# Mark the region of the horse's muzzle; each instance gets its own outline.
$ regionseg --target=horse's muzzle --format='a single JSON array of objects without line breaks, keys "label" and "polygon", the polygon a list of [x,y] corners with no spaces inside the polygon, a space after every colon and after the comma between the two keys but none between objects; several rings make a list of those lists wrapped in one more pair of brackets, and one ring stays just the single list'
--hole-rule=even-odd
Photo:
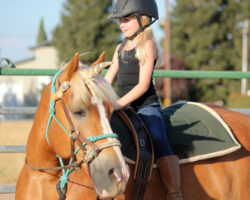
[{"label": "horse's muzzle", "polygon": [[104,198],[110,197],[114,197],[124,192],[125,189],[128,181],[129,175],[129,170],[127,165],[123,165],[115,159],[114,160],[111,156],[107,157],[103,156],[97,156],[89,165],[89,167],[92,179],[95,185],[97,193]]}]

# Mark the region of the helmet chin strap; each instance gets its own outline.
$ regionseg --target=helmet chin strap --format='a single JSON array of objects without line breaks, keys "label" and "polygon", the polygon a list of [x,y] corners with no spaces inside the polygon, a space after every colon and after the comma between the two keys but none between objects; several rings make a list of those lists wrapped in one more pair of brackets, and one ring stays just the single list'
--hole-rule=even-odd
[{"label": "helmet chin strap", "polygon": [[148,27],[156,21],[157,19],[152,20],[150,23],[144,26],[142,26],[141,18],[139,13],[136,13],[135,15],[137,19],[139,26],[139,28],[137,32],[133,35],[129,37],[125,37],[125,38],[122,43],[120,49],[120,53],[121,51],[125,46],[128,40],[132,40],[138,35],[142,32]]},{"label": "helmet chin strap", "polygon": [[139,28],[137,32],[133,35],[129,37],[125,37],[129,40],[132,40],[138,35],[145,30],[146,27],[148,27],[148,26],[142,27],[142,24],[141,19],[139,14],[138,13],[136,14],[135,15],[137,19],[138,25],[139,23]]},{"label": "helmet chin strap", "polygon": [[157,19],[152,20],[150,23],[144,26],[142,26],[141,18],[139,13],[136,13],[135,15],[137,19],[138,25],[139,23],[139,28],[137,32],[133,35],[129,37],[125,37],[129,40],[132,40],[138,35],[142,32],[148,27],[156,21]]}]

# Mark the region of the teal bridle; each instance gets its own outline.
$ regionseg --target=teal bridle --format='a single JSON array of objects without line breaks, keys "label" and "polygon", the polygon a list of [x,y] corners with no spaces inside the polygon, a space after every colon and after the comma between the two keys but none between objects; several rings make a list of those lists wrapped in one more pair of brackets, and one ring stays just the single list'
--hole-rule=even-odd
[{"label": "teal bridle", "polygon": [[[66,194],[67,182],[70,181],[68,177],[70,173],[76,170],[80,167],[82,163],[88,163],[94,159],[103,149],[115,146],[121,146],[120,142],[117,140],[108,141],[97,145],[95,143],[96,141],[105,139],[109,138],[113,138],[118,139],[117,134],[113,133],[100,135],[96,136],[91,136],[86,138],[80,134],[80,132],[76,129],[74,127],[62,97],[55,100],[51,98],[53,94],[57,92],[55,84],[57,78],[62,71],[63,73],[64,67],[55,74],[52,80],[51,86],[51,90],[49,113],[50,114],[46,129],[46,139],[49,145],[51,145],[48,134],[50,125],[53,118],[63,130],[70,135],[71,141],[71,157],[68,165],[64,165],[62,157],[55,155],[58,157],[61,167],[43,168],[38,168],[30,166],[26,163],[28,167],[32,169],[41,171],[42,170],[55,170],[62,169],[62,175],[58,184],[57,188],[59,195],[62,193]],[[60,100],[66,117],[69,123],[70,131],[61,123],[55,115],[55,104],[57,100]],[[84,157],[80,161],[76,161],[76,155],[80,148],[83,152]],[[67,81],[68,87],[61,87],[62,91],[66,91],[70,86],[70,85]],[[74,147],[75,141],[79,147],[76,150]],[[85,148],[88,144],[91,148]],[[66,84],[61,84],[64,85]]]}]

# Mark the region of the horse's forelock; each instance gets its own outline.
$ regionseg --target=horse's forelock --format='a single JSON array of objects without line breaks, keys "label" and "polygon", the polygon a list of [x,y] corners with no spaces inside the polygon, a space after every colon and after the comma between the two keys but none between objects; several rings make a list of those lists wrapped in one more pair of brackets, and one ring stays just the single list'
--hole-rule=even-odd
[{"label": "horse's forelock", "polygon": [[114,104],[118,97],[111,85],[100,75],[90,79],[86,80],[85,76],[84,75],[84,71],[89,67],[83,66],[81,66],[80,70],[78,70],[72,78],[70,82],[71,82],[71,87],[73,95],[72,104],[72,105],[76,105],[82,102],[88,105],[90,104],[89,99],[90,101],[91,94],[89,90],[89,89],[93,92],[94,92],[97,98],[103,101],[110,102],[108,103]]}]

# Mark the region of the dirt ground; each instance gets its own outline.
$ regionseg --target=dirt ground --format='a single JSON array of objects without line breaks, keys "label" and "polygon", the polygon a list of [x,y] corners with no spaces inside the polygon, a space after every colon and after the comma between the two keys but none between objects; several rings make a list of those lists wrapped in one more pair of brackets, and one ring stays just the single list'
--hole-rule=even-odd
[{"label": "dirt ground", "polygon": [[[27,140],[33,121],[31,120],[19,120],[17,121],[0,121],[0,145],[26,145]],[[19,174],[23,166],[25,158],[25,153],[0,153],[0,185],[15,185]],[[14,194],[0,194],[0,200],[10,200],[14,199]]]},{"label": "dirt ground", "polygon": [[13,194],[0,194],[0,200],[14,200],[15,199],[15,195]]}]

